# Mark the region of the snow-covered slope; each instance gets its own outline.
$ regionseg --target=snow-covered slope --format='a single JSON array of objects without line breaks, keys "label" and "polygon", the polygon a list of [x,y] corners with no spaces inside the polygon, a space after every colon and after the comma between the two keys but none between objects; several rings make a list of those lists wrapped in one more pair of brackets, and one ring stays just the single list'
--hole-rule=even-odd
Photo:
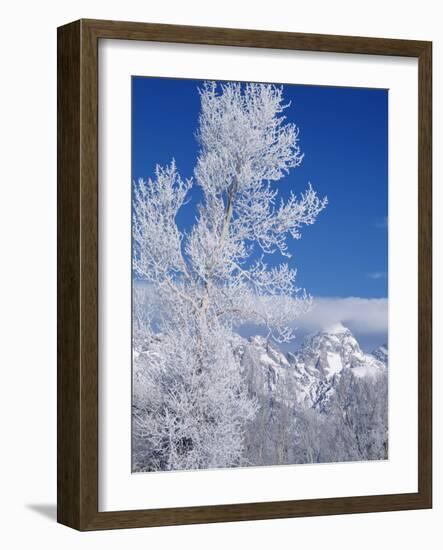
[{"label": "snow-covered slope", "polygon": [[267,397],[271,399],[285,400],[288,388],[293,381],[293,374],[294,370],[284,353],[283,353],[272,343],[260,336],[254,336],[248,341],[239,338],[239,346],[238,350],[241,360],[244,376],[250,391],[254,396]]},{"label": "snow-covered slope", "polygon": [[297,353],[286,355],[263,337],[256,336],[239,346],[245,375],[252,393],[289,403],[296,403],[301,406],[323,409],[339,380],[342,373],[347,370],[358,378],[374,378],[385,371],[387,362],[387,349],[385,345],[373,354],[364,353],[350,330],[341,325],[336,325],[326,330],[306,337]]}]

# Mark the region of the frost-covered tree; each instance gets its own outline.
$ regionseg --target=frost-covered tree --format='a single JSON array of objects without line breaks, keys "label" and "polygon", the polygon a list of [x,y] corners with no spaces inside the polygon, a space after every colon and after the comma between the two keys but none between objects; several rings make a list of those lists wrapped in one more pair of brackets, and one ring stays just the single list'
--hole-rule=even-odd
[{"label": "frost-covered tree", "polygon": [[386,459],[388,452],[388,387],[387,372],[380,373],[376,378],[357,378],[347,371],[342,376],[330,405],[330,417],[333,421],[337,437],[334,438],[335,446],[330,445],[329,448],[335,449],[335,453],[347,456],[344,460],[363,460]]},{"label": "frost-covered tree", "polygon": [[296,435],[294,441],[295,462],[302,463],[334,462],[372,460],[383,460],[388,458],[388,393],[387,372],[380,372],[376,377],[358,378],[350,369],[343,372],[326,407],[321,412],[313,408],[295,410]]},{"label": "frost-covered tree", "polygon": [[[197,135],[200,146],[193,181],[181,179],[174,161],[167,167],[156,167],[155,180],[139,180],[134,186],[133,217],[133,267],[135,275],[147,283],[158,303],[154,318],[135,309],[137,328],[140,318],[144,324],[142,331],[134,331],[134,348],[137,352],[134,385],[134,468],[138,470],[173,469],[233,466],[244,462],[245,429],[256,410],[256,402],[247,392],[241,377],[239,360],[236,355],[234,327],[242,322],[265,326],[269,336],[280,342],[291,340],[293,322],[311,306],[311,298],[295,284],[296,271],[284,261],[271,267],[266,262],[267,255],[276,253],[279,258],[289,257],[287,238],[300,239],[302,226],[314,223],[318,214],[327,205],[327,199],[319,199],[311,186],[297,198],[292,192],[287,201],[278,200],[277,182],[292,168],[299,166],[302,160],[296,125],[285,121],[282,88],[273,85],[228,83],[220,85],[209,81],[200,90],[201,110]],[[194,226],[187,232],[180,230],[176,220],[193,184],[200,187],[203,199],[198,206]]]}]

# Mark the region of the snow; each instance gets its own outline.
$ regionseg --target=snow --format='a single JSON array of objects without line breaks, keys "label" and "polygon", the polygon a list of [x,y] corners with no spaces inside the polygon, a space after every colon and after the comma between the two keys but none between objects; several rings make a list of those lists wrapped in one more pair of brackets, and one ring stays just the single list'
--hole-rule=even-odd
[{"label": "snow", "polygon": [[324,332],[330,334],[342,334],[349,331],[348,330],[342,323],[335,323],[325,328]]},{"label": "snow", "polygon": [[373,378],[377,377],[380,372],[380,370],[374,367],[369,365],[365,365],[365,366],[354,367],[352,370],[353,375],[357,377],[358,378],[364,378],[368,377]]},{"label": "snow", "polygon": [[331,377],[335,374],[339,373],[342,370],[343,366],[341,358],[339,354],[337,353],[332,353],[328,352],[327,355],[327,360],[329,367],[328,371],[328,375]]},{"label": "snow", "polygon": [[262,353],[260,356],[260,361],[263,365],[267,365],[275,367],[276,365],[275,361],[272,360],[266,353]]},{"label": "snow", "polygon": [[[254,450],[266,448],[269,455],[265,458],[260,454],[251,459],[268,464],[278,463],[271,451],[277,443],[272,439],[276,420],[283,410],[292,410],[298,419],[305,417],[315,424],[305,424],[303,429],[313,430],[312,434],[317,434],[316,430],[335,421],[331,402],[337,404],[342,398],[337,390],[343,382],[348,391],[363,388],[369,406],[383,407],[383,401],[375,401],[384,387],[383,374],[387,372],[385,364],[372,355],[362,352],[357,341],[349,330],[345,338],[325,333],[307,336],[302,344],[302,352],[284,354],[277,346],[262,336],[254,336],[248,341],[237,335],[232,342],[235,356],[239,358],[241,375],[258,404],[267,408],[272,401],[272,417],[258,422],[248,435]],[[162,358],[166,351],[164,339],[166,335],[151,341],[150,348],[140,352],[134,351],[134,403],[141,411],[145,404],[152,401],[154,395],[145,387],[153,373],[161,371],[152,367],[164,362]],[[326,461],[337,460],[335,456],[323,440],[321,452],[332,453]],[[218,392],[212,386],[206,388],[206,397],[213,395],[218,400]],[[177,354],[186,344],[187,338],[177,344]],[[239,417],[243,418],[245,413],[240,410]],[[315,418],[323,420],[317,426]],[[353,378],[358,386],[351,386]],[[354,392],[352,399],[360,399]]]}]

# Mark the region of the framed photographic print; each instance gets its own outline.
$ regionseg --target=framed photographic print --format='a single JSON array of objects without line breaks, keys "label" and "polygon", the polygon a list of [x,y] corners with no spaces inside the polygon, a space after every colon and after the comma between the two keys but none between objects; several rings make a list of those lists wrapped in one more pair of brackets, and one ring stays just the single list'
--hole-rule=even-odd
[{"label": "framed photographic print", "polygon": [[429,508],[432,504],[431,243],[431,42],[86,20],[58,28],[58,521],[79,530],[90,530]]}]

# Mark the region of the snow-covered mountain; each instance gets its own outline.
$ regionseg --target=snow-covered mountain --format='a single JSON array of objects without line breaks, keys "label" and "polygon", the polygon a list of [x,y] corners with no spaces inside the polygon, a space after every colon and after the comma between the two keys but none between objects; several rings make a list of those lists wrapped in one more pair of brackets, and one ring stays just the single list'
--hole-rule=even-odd
[{"label": "snow-covered mountain", "polygon": [[[340,462],[352,460],[382,460],[388,457],[387,390],[387,369],[388,351],[386,346],[380,347],[371,354],[365,353],[350,330],[339,324],[320,332],[307,336],[295,353],[284,353],[273,343],[261,336],[253,336],[249,340],[233,334],[227,342],[238,359],[231,362],[235,371],[226,377],[226,385],[232,384],[231,374],[239,375],[239,386],[248,408],[249,418],[239,411],[240,419],[244,418],[244,452],[248,465],[264,465],[331,462]],[[135,432],[133,446],[133,466],[136,471],[148,471],[162,468],[155,453],[151,454],[151,448],[158,440],[156,431],[152,442],[146,437],[147,429],[152,430],[152,411],[159,411],[164,415],[159,418],[157,430],[162,428],[171,416],[181,420],[172,424],[174,434],[178,428],[198,439],[209,398],[219,405],[220,415],[225,415],[222,392],[212,392],[211,371],[196,373],[209,379],[207,395],[201,394],[198,407],[187,398],[196,372],[188,363],[178,363],[165,354],[165,340],[162,334],[155,334],[141,340],[133,352],[133,423],[140,432]],[[178,439],[179,456],[183,455],[183,445],[189,446],[190,436],[186,435]],[[180,346],[173,350],[180,360]]]},{"label": "snow-covered mountain", "polygon": [[[388,350],[386,345],[380,346],[372,354],[364,353],[351,331],[342,325],[335,325],[322,331],[305,337],[297,352],[284,354],[276,344],[261,336],[254,336],[247,340],[239,336],[235,338],[234,345],[241,362],[244,378],[252,395],[266,400],[283,402],[289,406],[297,405],[304,408],[314,408],[322,412],[333,394],[343,372],[347,371],[357,378],[374,379],[381,374],[386,372],[388,361]],[[146,351],[138,352],[134,350],[134,379],[144,375],[147,365],[151,369],[158,369],[162,352],[162,339],[160,334],[152,339]]]},{"label": "snow-covered mountain", "polygon": [[386,346],[379,347],[373,354],[364,353],[351,331],[342,325],[336,325],[325,330],[306,337],[298,351],[294,353],[285,354],[263,337],[255,336],[241,346],[240,350],[244,372],[251,392],[259,396],[270,396],[270,398],[290,404],[295,402],[300,406],[322,410],[333,392],[343,372],[348,371],[358,378],[375,378],[386,371],[388,354]]}]

